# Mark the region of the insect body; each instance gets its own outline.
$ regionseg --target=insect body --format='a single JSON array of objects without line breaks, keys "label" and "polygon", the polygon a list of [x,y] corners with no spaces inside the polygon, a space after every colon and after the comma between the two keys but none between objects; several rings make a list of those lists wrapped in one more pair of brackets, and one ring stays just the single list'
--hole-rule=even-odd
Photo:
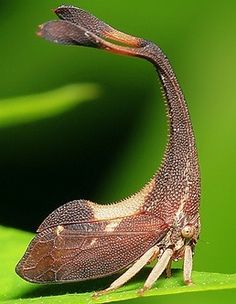
[{"label": "insect body", "polygon": [[[54,11],[61,20],[47,22],[41,26],[38,33],[42,37],[55,43],[88,46],[103,49],[110,52],[143,58],[149,61],[156,67],[164,92],[169,124],[169,138],[162,164],[154,176],[146,186],[134,195],[120,202],[104,206],[85,200],[75,200],[60,207],[50,214],[39,227],[35,236],[16,268],[17,273],[23,278],[29,281],[39,283],[47,283],[79,281],[103,277],[125,269],[123,274],[104,291],[99,292],[99,294],[118,288],[131,278],[152,259],[159,259],[145,282],[141,293],[150,288],[162,273],[166,270],[169,277],[171,273],[171,261],[184,258],[183,275],[185,284],[191,284],[192,258],[192,253],[199,235],[200,228],[199,211],[200,189],[199,166],[193,131],[187,107],[181,90],[174,73],[166,57],[158,46],[146,40],[125,34],[111,27],[90,14],[78,8],[70,6],[61,6]],[[115,40],[123,44],[115,44]]]}]

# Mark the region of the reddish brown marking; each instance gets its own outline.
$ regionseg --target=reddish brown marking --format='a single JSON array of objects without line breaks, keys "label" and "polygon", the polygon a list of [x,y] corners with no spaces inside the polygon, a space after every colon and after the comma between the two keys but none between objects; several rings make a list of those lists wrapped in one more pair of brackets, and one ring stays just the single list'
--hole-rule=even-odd
[{"label": "reddish brown marking", "polygon": [[126,34],[120,32],[116,30],[109,31],[105,32],[104,31],[104,36],[106,39],[110,39],[116,41],[129,45],[129,46],[138,47],[140,46],[140,39],[135,37],[130,36]]},{"label": "reddish brown marking", "polygon": [[[25,255],[17,267],[17,273],[24,278],[32,282],[43,282],[78,281],[105,276],[118,271],[128,266],[140,256],[165,235],[165,230],[169,228],[160,220],[152,215],[143,215],[122,219],[120,224],[112,232],[108,233],[104,230],[110,221],[91,222],[64,225],[64,229],[59,236],[55,233],[55,228],[49,228],[39,233],[30,245]],[[97,241],[92,243],[95,237]],[[53,278],[51,272],[55,272]]]}]

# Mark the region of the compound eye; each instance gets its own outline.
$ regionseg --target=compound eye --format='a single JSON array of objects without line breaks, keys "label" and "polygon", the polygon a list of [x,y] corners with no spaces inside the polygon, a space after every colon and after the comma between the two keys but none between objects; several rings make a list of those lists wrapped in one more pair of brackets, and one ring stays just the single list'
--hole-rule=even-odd
[{"label": "compound eye", "polygon": [[194,234],[195,230],[193,226],[188,225],[186,226],[182,229],[181,233],[184,238],[192,238]]}]

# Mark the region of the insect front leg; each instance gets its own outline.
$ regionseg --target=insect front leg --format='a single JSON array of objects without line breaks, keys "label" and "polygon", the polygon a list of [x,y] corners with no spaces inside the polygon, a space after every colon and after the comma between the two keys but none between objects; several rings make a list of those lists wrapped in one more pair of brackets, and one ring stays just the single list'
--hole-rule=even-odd
[{"label": "insect front leg", "polygon": [[122,286],[143,268],[152,258],[157,256],[159,252],[159,250],[158,246],[154,246],[151,248],[142,256],[125,272],[117,279],[107,288],[105,290],[99,291],[94,293],[93,297],[95,297],[95,298],[99,296],[115,290]]},{"label": "insect front leg", "polygon": [[184,258],[184,262],[183,273],[184,281],[186,285],[191,285],[192,283],[191,275],[192,273],[192,249],[190,245],[186,245],[185,247]]}]

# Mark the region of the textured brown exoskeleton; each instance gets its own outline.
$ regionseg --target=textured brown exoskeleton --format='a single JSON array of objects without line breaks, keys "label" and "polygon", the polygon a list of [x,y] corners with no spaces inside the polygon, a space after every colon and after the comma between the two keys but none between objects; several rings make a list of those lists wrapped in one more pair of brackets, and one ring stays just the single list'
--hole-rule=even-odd
[{"label": "textured brown exoskeleton", "polygon": [[[58,208],[47,217],[37,230],[37,234],[30,244],[25,254],[16,267],[17,273],[23,278],[31,282],[42,283],[57,283],[79,281],[98,278],[110,275],[122,270],[126,270],[111,286],[97,294],[117,289],[131,278],[152,259],[159,259],[147,279],[140,293],[150,288],[162,273],[166,270],[167,276],[171,276],[171,264],[172,260],[184,259],[183,276],[185,284],[191,284],[192,258],[192,253],[199,235],[200,227],[199,213],[200,187],[199,166],[193,131],[186,103],[182,92],[172,69],[166,57],[158,46],[146,40],[128,35],[116,30],[90,14],[78,8],[70,6],[61,6],[54,11],[61,20],[51,21],[41,26],[38,35],[48,40],[62,44],[80,45],[103,49],[110,52],[143,58],[149,61],[156,67],[164,92],[169,123],[169,139],[161,167],[147,185],[137,193],[119,202],[104,206],[85,200],[76,200],[68,203]],[[110,42],[119,41],[123,45]]]}]

